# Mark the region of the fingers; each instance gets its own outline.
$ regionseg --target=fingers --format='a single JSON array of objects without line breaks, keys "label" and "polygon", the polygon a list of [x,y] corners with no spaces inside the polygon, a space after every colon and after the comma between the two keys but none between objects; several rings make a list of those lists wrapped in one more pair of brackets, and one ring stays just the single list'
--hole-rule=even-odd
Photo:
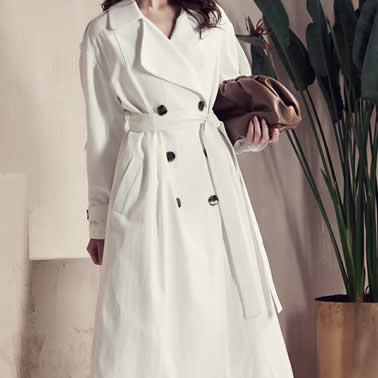
[{"label": "fingers", "polygon": [[250,120],[245,142],[250,144],[257,145],[263,145],[267,143],[274,143],[278,142],[280,134],[278,128],[274,128],[272,137],[270,137],[268,124],[264,118],[261,118],[261,123],[257,116],[255,116]]},{"label": "fingers", "polygon": [[262,130],[260,143],[262,144],[266,144],[270,139],[269,133],[269,129],[265,119],[263,118],[262,117],[261,126]]},{"label": "fingers", "polygon": [[91,239],[87,247],[87,250],[90,255],[92,260],[96,265],[100,265],[102,264],[103,250],[104,240],[100,239]]},{"label": "fingers", "polygon": [[102,265],[103,256],[104,246],[104,240],[97,240],[97,253],[99,264]]},{"label": "fingers", "polygon": [[278,128],[274,128],[272,137],[271,138],[270,143],[274,143],[278,142],[280,134],[280,133]]},{"label": "fingers", "polygon": [[99,265],[99,262],[97,253],[97,249],[95,244],[93,244],[92,248],[88,249],[88,251],[94,264]]},{"label": "fingers", "polygon": [[249,123],[249,125],[247,133],[245,140],[246,143],[250,144],[254,143],[254,125],[253,120],[250,120]]},{"label": "fingers", "polygon": [[254,127],[253,139],[252,143],[255,145],[259,145],[261,142],[262,131],[260,126],[260,122],[257,116],[254,116],[252,120],[252,123]]}]

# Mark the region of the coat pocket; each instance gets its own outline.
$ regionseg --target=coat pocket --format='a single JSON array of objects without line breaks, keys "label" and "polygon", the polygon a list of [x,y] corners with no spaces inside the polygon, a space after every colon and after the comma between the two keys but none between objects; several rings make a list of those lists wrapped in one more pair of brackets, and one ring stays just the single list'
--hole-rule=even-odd
[{"label": "coat pocket", "polygon": [[141,168],[142,164],[142,159],[138,158],[136,155],[132,155],[129,160],[120,178],[119,184],[114,195],[112,206],[112,210],[120,214],[124,214],[126,210],[127,202],[129,193]]}]

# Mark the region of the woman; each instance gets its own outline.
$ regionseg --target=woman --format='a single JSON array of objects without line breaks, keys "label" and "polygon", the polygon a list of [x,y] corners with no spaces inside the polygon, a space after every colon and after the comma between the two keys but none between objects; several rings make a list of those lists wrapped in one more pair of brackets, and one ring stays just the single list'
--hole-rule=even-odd
[{"label": "woman", "polygon": [[234,29],[224,10],[213,0],[178,0],[172,3],[165,0],[114,0],[103,3],[104,12],[88,23],[81,42],[80,71],[87,112],[87,141],[86,145],[89,205],[87,211],[90,241],[87,248],[94,262],[102,265],[92,351],[91,378],[291,378],[292,372],[277,316],[282,308],[275,289],[263,243],[236,156],[243,152],[260,150],[278,141],[278,132],[270,138],[265,120],[252,120],[246,137],[231,145],[223,124],[212,111],[218,85],[224,79],[251,74],[249,63],[234,33]]}]

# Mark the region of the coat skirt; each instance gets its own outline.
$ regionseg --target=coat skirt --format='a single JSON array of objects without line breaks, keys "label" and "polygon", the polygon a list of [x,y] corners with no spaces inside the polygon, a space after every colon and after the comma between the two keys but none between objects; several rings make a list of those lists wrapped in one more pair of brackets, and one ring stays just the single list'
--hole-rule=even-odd
[{"label": "coat skirt", "polygon": [[91,357],[90,378],[292,378],[293,374],[277,315],[282,309],[275,289],[262,239],[236,156],[241,153],[260,151],[262,147],[239,143],[231,144],[222,122],[217,119],[212,110],[219,82],[224,79],[250,73],[249,63],[235,36],[231,22],[221,7],[223,28],[206,30],[201,40],[195,28],[196,22],[186,11],[181,11],[170,39],[143,15],[135,1],[123,0],[88,23],[81,42],[80,71],[87,112],[87,152],[89,237],[105,239],[95,320],[95,329]]}]

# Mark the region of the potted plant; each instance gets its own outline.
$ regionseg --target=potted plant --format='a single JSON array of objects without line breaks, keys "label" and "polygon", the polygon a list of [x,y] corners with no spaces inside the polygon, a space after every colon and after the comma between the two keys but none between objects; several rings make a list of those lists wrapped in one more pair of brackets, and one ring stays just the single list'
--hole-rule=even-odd
[{"label": "potted plant", "polygon": [[[248,35],[236,35],[241,40],[251,44],[252,72],[276,77],[270,53],[271,46],[262,36],[268,33],[294,87],[299,93],[308,117],[316,146],[321,160],[321,171],[332,202],[332,209],[326,209],[306,155],[294,130],[285,130],[317,203],[329,233],[345,288],[346,294],[335,294],[316,298],[316,326],[319,378],[378,377],[378,199],[377,170],[378,132],[377,106],[378,102],[378,0],[360,0],[358,8],[354,7],[352,0],[334,0],[334,22],[329,21],[319,0],[307,0],[307,9],[312,21],[308,25],[306,31],[306,46],[290,28],[288,15],[281,0],[254,0],[264,17],[254,27],[249,17],[246,18]],[[316,79],[328,107],[329,121],[322,124],[310,88]],[[324,127],[330,128],[337,150],[331,151],[324,135]],[[338,241],[328,216],[332,211],[337,220]]]}]

